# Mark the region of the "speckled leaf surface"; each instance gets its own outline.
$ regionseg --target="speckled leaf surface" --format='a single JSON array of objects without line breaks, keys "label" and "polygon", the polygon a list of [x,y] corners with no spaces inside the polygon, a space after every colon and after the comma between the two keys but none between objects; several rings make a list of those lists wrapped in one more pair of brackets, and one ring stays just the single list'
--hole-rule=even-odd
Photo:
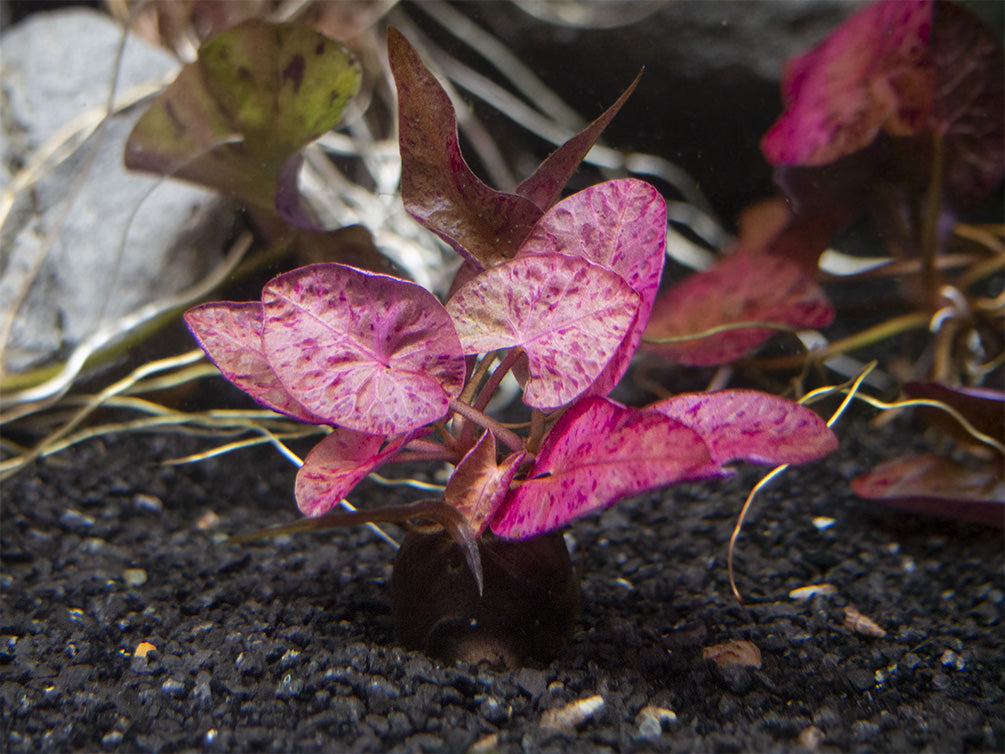
[{"label": "speckled leaf surface", "polygon": [[305,422],[320,424],[326,421],[314,415],[298,403],[285,389],[272,370],[264,353],[262,342],[262,305],[258,302],[237,303],[233,302],[214,302],[191,308],[184,316],[186,323],[195,338],[225,378],[246,392],[259,403],[269,408]]},{"label": "speckled leaf surface", "polygon": [[518,467],[526,457],[526,452],[511,453],[501,464],[497,460],[497,443],[492,432],[485,432],[475,445],[462,459],[448,482],[444,495],[445,501],[461,512],[476,536],[482,533],[507,494]]},{"label": "speckled leaf surface", "polygon": [[912,135],[924,128],[931,109],[934,71],[928,47],[932,30],[932,0],[881,0],[859,10],[817,47],[786,64],[782,87],[786,111],[762,139],[761,148],[770,164],[822,165],[869,145],[882,129],[894,135]]},{"label": "speckled leaf surface", "polygon": [[466,370],[457,335],[449,316],[434,296],[416,284],[338,264],[319,264],[300,268],[273,279],[263,290],[264,321],[263,344],[271,367],[288,392],[300,403],[329,422],[367,433],[389,435],[407,431],[444,417],[450,400],[460,394]]},{"label": "speckled leaf surface", "polygon": [[[346,104],[359,88],[362,73],[356,61],[341,45],[310,29],[296,24],[274,24],[253,18],[209,39],[200,49],[198,59],[187,66],[138,121],[126,144],[125,159],[127,167],[174,176],[232,193],[247,203],[273,208],[283,166],[292,160],[299,165],[298,150],[336,125]],[[288,209],[296,204],[289,194],[296,172],[287,165],[284,202]]]},{"label": "speckled leaf surface", "polygon": [[667,226],[665,201],[653,185],[634,179],[619,179],[598,184],[566,198],[554,206],[534,227],[518,254],[557,253],[580,257],[608,269],[623,278],[639,296],[639,305],[636,318],[613,358],[590,390],[593,394],[606,395],[623,376],[639,344],[658,290],[664,264]]},{"label": "speckled leaf surface", "polygon": [[823,420],[809,408],[777,396],[753,390],[736,389],[702,393],[683,393],[654,404],[649,407],[695,430],[707,444],[713,461],[719,465],[738,459],[773,465],[813,461],[837,449],[837,438]]},{"label": "speckled leaf surface", "polygon": [[585,158],[596,141],[635,89],[642,76],[641,72],[612,106],[575,136],[561,145],[545,159],[534,172],[517,187],[516,193],[529,199],[542,210],[548,210],[559,200],[562,190]]},{"label": "speckled leaf surface", "polygon": [[402,163],[401,192],[406,211],[462,254],[486,266],[492,266],[512,257],[542,212],[532,201],[522,196],[496,191],[482,182],[468,166],[460,152],[455,113],[449,97],[402,34],[393,28],[388,28],[388,55],[398,94],[399,122],[399,145]]},{"label": "speckled leaf surface", "polygon": [[524,402],[535,408],[552,409],[570,402],[589,388],[614,356],[635,319],[640,297],[620,276],[584,260],[560,254],[525,255],[486,271],[460,288],[447,304],[447,310],[454,321],[465,353],[472,354],[519,346],[526,352],[529,364],[529,377],[525,385]]},{"label": "speckled leaf surface", "polygon": [[913,512],[962,519],[1000,527],[1005,526],[1005,482],[992,466],[981,469],[969,468],[948,458],[932,454],[922,454],[891,460],[852,480],[851,485],[854,493],[860,497]]},{"label": "speckled leaf surface", "polygon": [[337,505],[358,482],[400,450],[411,435],[403,435],[391,439],[382,450],[386,437],[338,427],[309,452],[296,476],[295,493],[299,509],[307,516],[318,516],[327,512]]},{"label": "speckled leaf surface", "polygon": [[[682,338],[702,333],[717,327],[755,321],[767,321],[799,328],[813,328],[825,326],[833,320],[834,312],[827,298],[804,265],[786,258],[766,253],[738,253],[723,258],[708,270],[694,274],[665,291],[654,304],[645,333],[647,339]],[[776,333],[764,327],[744,327],[719,332],[699,338],[669,343],[644,343],[645,350],[661,354],[685,365],[700,366],[727,363],[739,358]]]},{"label": "speckled leaf surface", "polygon": [[579,401],[559,419],[545,440],[528,478],[508,497],[491,529],[500,536],[517,539],[528,537],[557,528],[591,511],[608,506],[620,499],[687,479],[704,478],[724,474],[713,462],[706,444],[695,431],[658,412],[629,408],[604,398],[588,397]]}]

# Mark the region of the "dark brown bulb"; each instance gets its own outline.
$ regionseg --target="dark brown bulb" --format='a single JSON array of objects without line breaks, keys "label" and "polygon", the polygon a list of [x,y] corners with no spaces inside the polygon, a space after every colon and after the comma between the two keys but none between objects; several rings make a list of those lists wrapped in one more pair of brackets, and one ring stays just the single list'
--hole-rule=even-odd
[{"label": "dark brown bulb", "polygon": [[501,668],[517,668],[528,661],[548,663],[568,641],[574,627],[579,597],[579,581],[561,534],[556,532],[521,541],[504,540],[487,533],[479,539],[484,578],[484,593],[481,597],[460,548],[445,531],[430,534],[408,533],[396,558],[391,581],[392,614],[398,641],[408,649],[420,650],[441,661],[487,662]]}]

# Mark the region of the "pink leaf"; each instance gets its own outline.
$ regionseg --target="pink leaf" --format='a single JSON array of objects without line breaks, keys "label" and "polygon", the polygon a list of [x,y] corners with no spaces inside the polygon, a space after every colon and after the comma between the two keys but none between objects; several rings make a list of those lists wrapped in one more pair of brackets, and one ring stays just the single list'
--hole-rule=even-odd
[{"label": "pink leaf", "polygon": [[[976,387],[952,387],[935,382],[910,381],[904,384],[904,392],[908,397],[939,401],[956,410],[979,431],[995,439],[1005,442],[1005,395],[1002,391]],[[941,409],[918,406],[917,412],[930,425],[937,427],[958,442],[967,445],[981,444],[971,436],[955,418]]]},{"label": "pink leaf", "polygon": [[529,477],[510,495],[491,528],[500,536],[517,539],[528,537],[557,528],[593,510],[608,506],[620,499],[684,480],[720,476],[726,473],[713,462],[705,444],[695,431],[657,412],[624,407],[608,399],[589,397],[579,401],[560,418],[546,438]]},{"label": "pink leaf", "polygon": [[771,164],[822,165],[869,145],[882,129],[893,135],[910,136],[925,128],[932,106],[934,75],[928,40],[932,31],[932,0],[880,0],[858,11],[816,48],[787,64],[783,82],[783,95],[787,110],[762,139],[761,148]]},{"label": "pink leaf", "polygon": [[313,517],[326,513],[339,503],[357,483],[399,450],[411,438],[410,434],[392,438],[381,451],[381,447],[387,438],[338,427],[310,451],[296,477],[295,491],[298,507],[305,515]]},{"label": "pink leaf", "polygon": [[447,310],[453,319],[465,353],[471,354],[516,347],[524,349],[529,361],[529,379],[525,387],[524,401],[535,408],[552,409],[568,403],[588,389],[609,363],[635,320],[640,298],[620,276],[581,259],[560,254],[526,255],[489,269],[459,289],[447,304]]},{"label": "pink leaf", "polygon": [[870,472],[852,480],[852,490],[860,497],[915,512],[963,519],[1000,527],[1005,526],[1005,490],[1000,473],[992,467],[978,470],[969,469],[947,458],[931,454],[922,454],[896,459],[882,464]]},{"label": "pink leaf", "polygon": [[395,434],[415,429],[446,415],[449,401],[460,394],[465,375],[465,364],[456,332],[444,308],[433,295],[416,284],[338,264],[319,264],[303,267],[272,279],[263,290],[264,320],[263,345],[271,367],[288,392],[302,405],[328,422],[371,434]]},{"label": "pink leaf", "polygon": [[200,305],[187,311],[184,318],[192,334],[226,379],[246,392],[259,403],[271,409],[308,423],[323,424],[327,421],[311,413],[297,402],[287,391],[273,372],[265,356],[262,344],[262,305],[257,302],[238,303],[230,302],[216,302]]},{"label": "pink leaf", "polygon": [[413,217],[463,254],[487,267],[511,258],[543,211],[523,196],[495,191],[481,181],[465,162],[460,152],[455,114],[448,96],[401,33],[393,28],[388,28],[388,55],[398,94],[399,118],[399,142],[402,165],[401,190],[405,208]]},{"label": "pink leaf", "polygon": [[527,456],[525,452],[512,453],[501,464],[497,464],[497,443],[492,432],[485,432],[476,444],[459,463],[445,490],[445,501],[463,513],[475,535],[480,535],[508,492],[510,484],[519,466]]},{"label": "pink leaf", "polygon": [[779,397],[753,390],[724,390],[707,393],[687,393],[674,396],[649,407],[689,427],[698,433],[708,446],[713,461],[720,465],[736,459],[774,465],[812,461],[835,450],[838,444],[835,436],[822,419],[809,408]]},{"label": "pink leaf", "polygon": [[516,193],[529,199],[542,210],[547,210],[558,201],[563,188],[575,172],[600,135],[635,89],[642,76],[641,72],[610,108],[578,134],[560,146],[517,188]]},{"label": "pink leaf", "polygon": [[666,204],[658,191],[647,183],[632,178],[604,182],[566,198],[553,207],[538,223],[520,248],[518,255],[541,253],[559,253],[583,258],[619,275],[640,297],[637,317],[613,358],[590,390],[591,394],[605,395],[612,390],[624,374],[638,346],[659,287],[665,256],[666,234]]},{"label": "pink leaf", "polygon": [[[714,328],[756,321],[773,322],[797,328],[813,328],[828,325],[833,317],[833,310],[826,297],[804,265],[790,259],[764,252],[734,254],[723,258],[708,270],[695,274],[669,289],[656,300],[645,334],[647,341],[694,336]],[[727,363],[739,358],[774,334],[773,330],[757,326],[730,329],[703,337],[669,343],[644,343],[645,350],[662,354],[686,365],[699,366]]]}]

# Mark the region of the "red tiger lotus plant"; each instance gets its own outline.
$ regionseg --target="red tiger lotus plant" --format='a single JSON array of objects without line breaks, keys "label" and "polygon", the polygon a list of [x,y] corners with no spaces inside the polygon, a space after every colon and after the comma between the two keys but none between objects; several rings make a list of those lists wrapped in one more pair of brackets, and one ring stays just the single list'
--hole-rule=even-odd
[{"label": "red tiger lotus plant", "polygon": [[[548,158],[514,195],[495,191],[477,180],[460,155],[453,110],[440,87],[399,32],[389,31],[389,56],[398,87],[403,199],[410,214],[457,249],[466,259],[446,303],[413,282],[340,264],[315,264],[279,275],[265,285],[260,302],[203,304],[184,315],[190,330],[225,377],[267,408],[331,430],[306,457],[294,485],[297,504],[308,520],[290,530],[369,521],[434,520],[450,535],[407,535],[392,578],[393,609],[401,642],[444,658],[493,659],[508,665],[552,655],[570,635],[578,591],[560,529],[573,520],[624,498],[684,481],[727,476],[733,460],[775,464],[809,462],[834,450],[837,440],[819,416],[801,405],[760,392],[738,390],[678,395],[646,407],[630,407],[606,397],[626,372],[646,324],[662,275],[667,230],[665,202],[654,187],[635,179],[608,180],[559,201],[560,190],[623,100]],[[454,465],[442,499],[349,513],[334,510],[358,482],[385,463],[418,461]],[[490,400],[510,372],[517,377],[531,419],[522,427],[507,426],[486,412]]]}]

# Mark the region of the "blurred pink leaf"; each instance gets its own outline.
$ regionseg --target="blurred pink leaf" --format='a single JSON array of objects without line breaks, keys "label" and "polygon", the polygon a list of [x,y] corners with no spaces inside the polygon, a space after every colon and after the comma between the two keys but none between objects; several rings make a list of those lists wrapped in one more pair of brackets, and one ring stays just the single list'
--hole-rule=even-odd
[{"label": "blurred pink leaf", "polygon": [[485,432],[476,444],[461,460],[446,486],[444,500],[462,513],[476,536],[481,534],[509,491],[509,486],[519,466],[526,457],[525,451],[510,454],[500,465],[497,461],[497,443],[492,432]]},{"label": "blurred pink leaf", "polygon": [[761,327],[746,327],[728,330],[699,338],[670,343],[654,343],[648,341],[692,336],[714,328],[756,321],[772,322],[797,328],[817,328],[829,324],[833,318],[833,308],[803,263],[766,252],[740,252],[720,259],[712,268],[692,275],[669,289],[656,300],[645,333],[644,349],[671,358],[684,365],[699,366],[722,364],[738,359],[773,335],[775,331]]},{"label": "blurred pink leaf", "polygon": [[278,197],[281,211],[298,210],[293,220],[310,221],[299,202],[294,178],[301,148],[337,125],[346,104],[359,88],[362,73],[357,62],[344,47],[305,26],[250,19],[213,37],[200,47],[197,61],[185,66],[174,82],[156,98],[129,135],[125,151],[126,167],[173,176],[232,193],[244,202],[272,210]]},{"label": "blurred pink leaf", "polygon": [[298,506],[302,513],[312,517],[324,514],[337,505],[358,482],[400,450],[403,445],[412,438],[410,434],[391,438],[382,450],[386,437],[364,433],[338,426],[309,452],[296,476],[295,493]]},{"label": "blurred pink leaf", "polygon": [[270,367],[262,346],[262,305],[257,302],[238,303],[232,302],[214,302],[195,307],[186,312],[184,318],[192,334],[225,378],[246,392],[259,403],[271,409],[308,423],[325,424],[326,420],[311,413],[297,402],[285,389]]},{"label": "blurred pink leaf", "polygon": [[542,210],[548,210],[557,202],[563,189],[601,134],[635,89],[642,76],[641,72],[611,107],[582,131],[560,146],[516,189],[516,193],[527,198]]},{"label": "blurred pink leaf", "polygon": [[855,495],[913,512],[957,518],[1000,527],[1005,526],[1005,485],[1002,480],[1001,469],[991,465],[982,469],[969,469],[948,458],[932,454],[924,454],[895,459],[882,464],[871,471],[852,480],[851,485]]},{"label": "blurred pink leaf", "polygon": [[[904,391],[909,398],[920,398],[938,401],[956,410],[979,431],[997,440],[1005,442],[1005,392],[984,388],[953,387],[934,382],[912,381],[904,384]],[[980,444],[951,415],[937,408],[917,407],[916,411],[926,422],[937,427],[958,442],[968,445]]]},{"label": "blurred pink leaf", "polygon": [[666,234],[666,204],[658,191],[647,183],[632,178],[602,182],[566,198],[556,205],[539,221],[521,247],[518,254],[557,253],[583,258],[619,275],[640,297],[636,319],[614,356],[590,390],[591,394],[605,395],[612,390],[624,374],[638,346],[659,287],[665,256]]},{"label": "blurred pink leaf", "polygon": [[544,213],[534,202],[522,196],[497,191],[484,184],[468,166],[460,152],[455,114],[449,97],[402,34],[392,27],[388,29],[388,54],[398,93],[399,121],[399,142],[402,165],[401,190],[406,210],[419,222],[434,232],[459,252],[486,266],[492,266],[512,257],[533,225]]},{"label": "blurred pink leaf", "polygon": [[455,329],[444,308],[432,294],[416,284],[338,264],[319,264],[302,267],[274,278],[263,290],[264,322],[263,345],[271,367],[288,392],[304,407],[331,423],[372,434],[391,435],[411,430],[444,417],[450,400],[460,394],[465,376],[465,363]]},{"label": "blurred pink leaf", "polygon": [[619,275],[579,258],[558,254],[535,254],[520,257],[487,270],[460,288],[448,302],[447,310],[455,323],[465,354],[485,353],[496,349],[519,347],[526,352],[529,362],[529,378],[525,386],[524,402],[535,408],[554,409],[568,403],[588,389],[609,363],[635,320],[640,298]]},{"label": "blurred pink leaf", "polygon": [[929,47],[932,24],[932,0],[881,0],[859,10],[812,51],[787,62],[782,85],[786,111],[763,138],[760,147],[771,164],[822,165],[869,145],[882,129],[894,135],[913,135],[926,127],[932,104],[934,73]]},{"label": "blurred pink leaf", "polygon": [[527,538],[559,527],[591,511],[608,506],[623,498],[684,480],[720,476],[727,473],[712,461],[707,446],[695,431],[657,412],[626,407],[604,398],[588,397],[577,402],[560,418],[546,438],[529,476],[509,496],[491,527],[497,535],[515,539]]},{"label": "blurred pink leaf", "polygon": [[777,396],[753,390],[738,389],[703,393],[684,393],[656,403],[649,407],[695,430],[708,446],[713,461],[720,465],[736,459],[771,465],[802,463],[815,460],[835,450],[838,446],[837,438],[823,420],[809,408]]}]

